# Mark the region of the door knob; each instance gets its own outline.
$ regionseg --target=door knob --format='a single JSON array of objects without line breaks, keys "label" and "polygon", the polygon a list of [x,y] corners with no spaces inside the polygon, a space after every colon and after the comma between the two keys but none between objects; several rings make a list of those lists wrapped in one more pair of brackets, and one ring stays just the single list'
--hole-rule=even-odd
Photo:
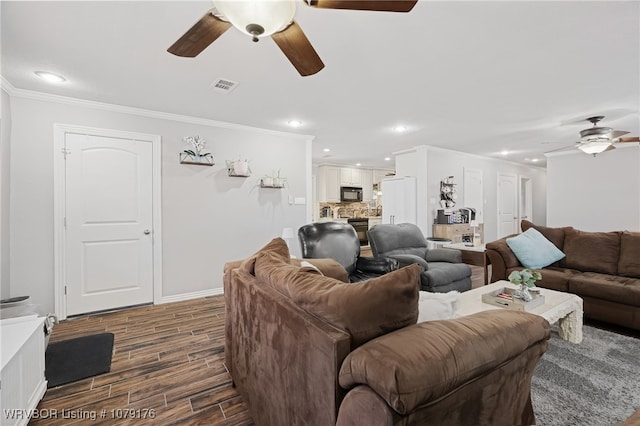
[{"label": "door knob", "polygon": [[146,235],[149,235],[151,231],[148,229],[146,229],[142,232]]}]

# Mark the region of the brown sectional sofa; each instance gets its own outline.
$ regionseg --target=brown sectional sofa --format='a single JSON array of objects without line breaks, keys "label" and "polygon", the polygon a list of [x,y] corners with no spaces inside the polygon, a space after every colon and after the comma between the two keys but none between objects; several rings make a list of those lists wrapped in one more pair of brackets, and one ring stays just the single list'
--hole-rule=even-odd
[{"label": "brown sectional sofa", "polygon": [[[539,226],[523,219],[521,225],[523,232],[532,227],[541,233],[558,248],[564,252],[566,257],[542,269],[542,280],[537,282],[538,286],[576,294],[583,299],[585,317],[591,318],[626,327],[640,330],[640,233],[625,231],[603,232],[587,232],[568,227],[555,228]],[[505,280],[511,271],[524,268],[507,244],[506,239],[511,236],[486,244],[487,254],[492,266],[491,281]]]},{"label": "brown sectional sofa", "polygon": [[291,260],[285,242],[276,238],[248,260],[225,264],[224,291],[226,309],[225,338],[226,365],[256,424],[260,426],[303,425],[496,425],[535,424],[530,395],[530,386],[534,368],[547,347],[550,335],[549,324],[541,317],[527,313],[503,310],[484,312],[457,319],[417,323],[421,266],[412,265],[368,281],[352,284],[346,283],[346,273],[331,260],[310,260],[316,267],[301,266],[299,261]]}]

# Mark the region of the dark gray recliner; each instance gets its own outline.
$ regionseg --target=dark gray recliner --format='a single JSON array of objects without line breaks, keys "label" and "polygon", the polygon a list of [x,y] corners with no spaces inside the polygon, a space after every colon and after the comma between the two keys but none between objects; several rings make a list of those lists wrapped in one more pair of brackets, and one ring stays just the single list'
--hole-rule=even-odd
[{"label": "dark gray recliner", "polygon": [[399,268],[399,262],[394,259],[379,257],[360,257],[360,243],[356,232],[351,224],[336,222],[319,222],[305,225],[299,228],[298,235],[301,246],[303,258],[312,258],[316,259],[327,258],[334,259],[343,266],[349,275],[350,282],[362,281],[380,276]]},{"label": "dark gray recliner", "polygon": [[422,265],[423,269],[421,276],[421,290],[425,291],[442,293],[456,290],[462,292],[471,289],[471,267],[461,262],[461,251],[442,248],[428,249],[426,239],[418,226],[408,223],[401,224],[382,224],[373,226],[368,232],[369,241],[374,257],[386,257],[396,259],[400,262],[400,267],[415,263]]}]

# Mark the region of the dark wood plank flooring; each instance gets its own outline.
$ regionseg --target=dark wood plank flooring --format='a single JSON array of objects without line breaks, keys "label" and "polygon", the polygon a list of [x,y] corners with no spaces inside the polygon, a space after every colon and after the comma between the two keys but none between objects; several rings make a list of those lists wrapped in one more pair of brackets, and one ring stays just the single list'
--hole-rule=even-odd
[{"label": "dark wood plank flooring", "polygon": [[[146,306],[84,316],[63,321],[54,327],[51,342],[103,332],[114,332],[115,338],[111,372],[48,390],[38,407],[39,413],[57,413],[48,418],[32,419],[29,425],[52,425],[89,424],[218,425],[239,426],[252,424],[246,405],[231,384],[231,378],[224,363],[224,296],[216,296],[154,306]],[[482,267],[472,267],[473,273],[472,280],[474,288],[483,284]],[[95,422],[87,417],[96,414]],[[155,415],[149,418],[150,409]]]},{"label": "dark wood plank flooring", "polygon": [[[252,421],[242,399],[231,385],[231,378],[224,363],[224,304],[223,295],[167,304],[140,307],[66,320],[54,327],[51,342],[103,332],[114,332],[115,338],[111,372],[48,390],[37,408],[42,413],[57,413],[45,419],[31,419],[30,425],[109,424],[198,425],[251,425]],[[95,422],[89,418],[93,413],[98,417]]]}]

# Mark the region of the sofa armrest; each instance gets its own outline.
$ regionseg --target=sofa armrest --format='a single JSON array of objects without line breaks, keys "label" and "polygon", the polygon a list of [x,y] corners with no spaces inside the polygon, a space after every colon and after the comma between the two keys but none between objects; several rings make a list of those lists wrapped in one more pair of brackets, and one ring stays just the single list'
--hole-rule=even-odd
[{"label": "sofa armrest", "polygon": [[507,270],[513,268],[522,267],[518,259],[508,245],[506,239],[516,235],[511,235],[486,244],[486,253],[491,265],[491,282],[495,282],[499,280],[507,280]]},{"label": "sofa armrest", "polygon": [[[542,317],[526,312],[503,310],[490,310],[451,320],[425,322],[400,329],[368,342],[349,354],[342,364],[339,376],[339,384],[346,389],[361,385],[369,386],[395,411],[401,415],[409,413],[417,407],[434,402],[450,393],[471,383],[520,357],[527,357],[534,361],[527,364],[531,371],[522,371],[524,384],[527,375],[532,375],[534,366],[547,348],[550,331],[549,323]],[[521,379],[510,377],[516,381]],[[525,388],[522,392],[529,393]]]},{"label": "sofa armrest", "polygon": [[392,258],[386,257],[358,257],[356,268],[363,272],[368,272],[372,273],[385,274],[391,272],[400,268],[400,264],[398,260]]},{"label": "sofa armrest", "polygon": [[415,263],[419,264],[423,267],[423,271],[428,270],[429,268],[428,264],[425,259],[415,255],[409,254],[395,254],[387,256],[398,261],[401,267],[407,266]]},{"label": "sofa armrest", "polygon": [[456,249],[442,248],[435,248],[427,250],[426,254],[426,258],[427,262],[441,262],[458,263],[462,263],[462,255],[461,251]]}]

